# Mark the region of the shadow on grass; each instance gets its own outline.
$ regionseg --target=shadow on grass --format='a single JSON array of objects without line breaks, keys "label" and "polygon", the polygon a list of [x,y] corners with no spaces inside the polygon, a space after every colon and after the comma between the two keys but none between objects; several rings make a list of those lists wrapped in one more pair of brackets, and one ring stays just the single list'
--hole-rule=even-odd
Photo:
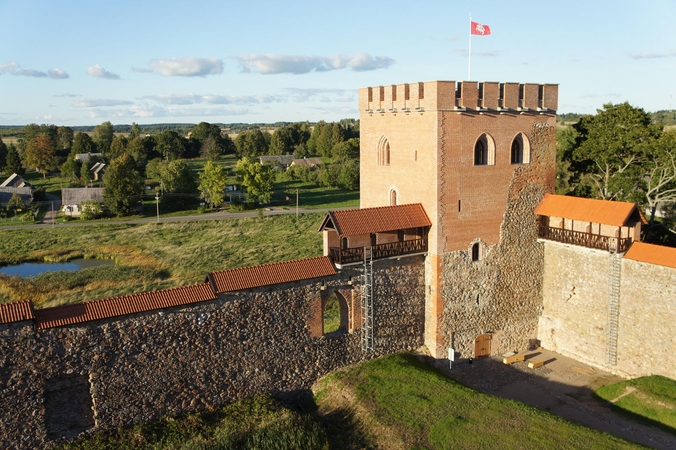
[{"label": "shadow on grass", "polygon": [[594,392],[592,395],[594,399],[610,407],[610,409],[627,418],[643,424],[657,428],[676,436],[676,429],[663,423],[625,409],[611,402],[606,400]]}]

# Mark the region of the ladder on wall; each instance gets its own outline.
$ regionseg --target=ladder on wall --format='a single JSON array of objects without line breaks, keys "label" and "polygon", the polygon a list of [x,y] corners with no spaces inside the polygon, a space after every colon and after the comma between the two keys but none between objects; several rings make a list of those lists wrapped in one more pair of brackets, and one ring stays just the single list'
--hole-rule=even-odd
[{"label": "ladder on wall", "polygon": [[611,241],[610,248],[608,278],[608,294],[607,315],[606,338],[607,345],[606,352],[606,364],[613,366],[617,364],[617,354],[619,319],[620,297],[621,258],[617,251],[616,246]]},{"label": "ladder on wall", "polygon": [[373,268],[372,247],[364,247],[364,279],[362,295],[361,315],[362,319],[362,348],[364,352],[373,351],[374,343],[373,330],[374,332],[373,303]]}]

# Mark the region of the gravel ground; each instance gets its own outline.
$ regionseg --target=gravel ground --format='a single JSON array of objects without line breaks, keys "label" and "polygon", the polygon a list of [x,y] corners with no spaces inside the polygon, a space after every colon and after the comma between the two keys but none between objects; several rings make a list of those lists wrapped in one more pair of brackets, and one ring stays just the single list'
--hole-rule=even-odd
[{"label": "gravel ground", "polygon": [[[612,434],[618,437],[656,449],[676,449],[676,435],[639,423],[612,411],[608,404],[598,400],[592,394],[599,386],[623,380],[621,378],[545,349],[539,349],[534,351],[522,352],[527,360],[510,365],[502,364],[502,358],[497,357],[476,359],[471,365],[467,360],[455,361],[450,369],[448,360],[439,360],[434,364],[450,377],[477,390],[493,395],[523,402],[577,423]],[[540,368],[532,369],[528,368],[528,361],[535,358],[547,360],[546,364]]]}]

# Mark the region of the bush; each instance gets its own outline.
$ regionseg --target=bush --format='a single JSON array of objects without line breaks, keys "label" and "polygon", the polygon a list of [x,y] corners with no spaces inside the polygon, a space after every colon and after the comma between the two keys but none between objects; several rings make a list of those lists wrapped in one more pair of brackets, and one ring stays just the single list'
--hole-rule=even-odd
[{"label": "bush", "polygon": [[21,216],[21,220],[25,222],[31,222],[35,221],[35,212],[32,210],[28,210],[26,213]]},{"label": "bush", "polygon": [[99,203],[92,200],[87,200],[79,205],[80,213],[80,218],[84,220],[93,220],[99,217],[102,211],[101,205]]}]

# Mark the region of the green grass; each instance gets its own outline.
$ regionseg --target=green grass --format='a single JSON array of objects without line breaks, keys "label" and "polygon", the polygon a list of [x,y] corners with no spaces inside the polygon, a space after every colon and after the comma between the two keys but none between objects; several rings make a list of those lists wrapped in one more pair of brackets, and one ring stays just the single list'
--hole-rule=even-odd
[{"label": "green grass", "polygon": [[657,426],[676,434],[676,380],[656,375],[620,382],[604,386],[595,391],[598,397],[612,403],[616,409],[626,414]]},{"label": "green grass", "polygon": [[260,395],[254,398],[243,400],[209,412],[198,414],[191,414],[175,419],[167,417],[155,422],[149,422],[129,428],[121,428],[112,431],[99,433],[90,438],[77,440],[57,448],[79,450],[148,449],[196,449],[205,450],[209,449],[238,450],[254,449],[258,450],[297,449],[318,450],[327,449],[325,432],[308,416],[299,414],[285,407],[269,395]]},{"label": "green grass", "polygon": [[353,207],[358,208],[360,204],[360,198],[359,191],[347,191],[336,189],[317,186],[317,185],[296,180],[290,181],[275,182],[275,198],[282,199],[287,195],[290,199],[290,206],[295,208],[296,193],[296,189],[299,189],[299,207],[311,209],[347,207]]},{"label": "green grass", "polygon": [[[349,448],[354,439],[346,431],[356,427],[360,432],[359,440],[365,437],[373,447],[384,446],[388,442],[400,442],[404,448],[436,449],[459,448],[492,449],[547,448],[566,449],[597,448],[601,449],[636,448],[640,447],[599,431],[592,430],[515,401],[502,399],[477,392],[448,378],[410,355],[395,355],[371,361],[329,376],[319,383],[316,398],[321,410],[332,410],[335,399],[353,398],[360,408],[353,408],[352,420],[362,425],[345,427],[333,425],[341,430],[342,439],[332,439],[333,433],[328,434],[333,448]],[[334,410],[345,409],[343,405]]]},{"label": "green grass", "polygon": [[187,284],[202,282],[208,272],[322,255],[322,235],[317,231],[324,215],[320,213],[313,214],[289,215],[209,221],[131,225],[118,224],[34,229],[0,230],[0,265],[16,264],[27,261],[66,260],[81,257],[93,257],[114,259],[118,262],[115,267],[87,269],[87,273],[63,272],[26,278],[0,276],[0,303],[31,298],[39,308]]},{"label": "green grass", "polygon": [[326,303],[323,316],[324,332],[326,334],[334,332],[339,330],[340,326],[340,307],[338,299],[335,293],[334,293],[327,299]]}]

